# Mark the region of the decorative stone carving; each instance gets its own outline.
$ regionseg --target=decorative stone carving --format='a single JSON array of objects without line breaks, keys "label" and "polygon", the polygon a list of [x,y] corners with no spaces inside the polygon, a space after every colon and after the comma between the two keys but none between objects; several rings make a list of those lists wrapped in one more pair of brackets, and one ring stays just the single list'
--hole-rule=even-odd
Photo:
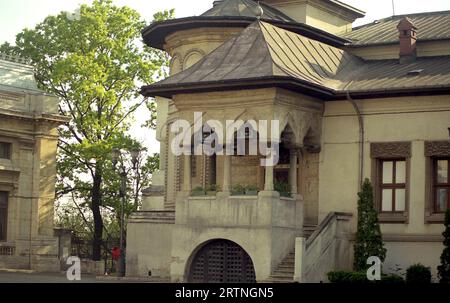
[{"label": "decorative stone carving", "polygon": [[440,156],[446,156],[444,157],[450,156],[450,141],[426,141],[425,144],[425,156],[429,157]]},{"label": "decorative stone carving", "polygon": [[407,157],[405,158],[411,157],[411,142],[386,142],[382,143],[371,143],[371,158],[388,158],[403,157]]}]

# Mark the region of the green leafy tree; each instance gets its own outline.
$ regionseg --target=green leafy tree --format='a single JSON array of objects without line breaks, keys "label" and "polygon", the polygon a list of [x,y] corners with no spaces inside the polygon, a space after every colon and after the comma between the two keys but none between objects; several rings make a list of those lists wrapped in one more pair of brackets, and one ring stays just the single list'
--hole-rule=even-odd
[{"label": "green leafy tree", "polygon": [[4,42],[4,43],[0,45],[0,54],[7,54],[5,55],[15,56],[19,54],[18,49],[18,48],[14,46],[7,42]]},{"label": "green leafy tree", "polygon": [[441,263],[438,267],[438,273],[440,280],[441,283],[450,283],[450,209],[448,209],[445,214],[445,221],[444,223],[445,229],[443,233],[444,239],[443,243],[444,245],[444,249],[440,257]]},{"label": "green leafy tree", "polygon": [[[169,74],[169,66],[170,58],[167,52],[162,51],[154,49],[155,58],[154,59],[161,65],[160,72],[157,79],[166,78]],[[154,129],[156,128],[156,102],[152,99],[146,103],[147,108],[150,113],[150,118],[145,122],[143,126]],[[174,9],[158,12],[153,15],[153,22],[157,22],[175,18],[174,17]]]},{"label": "green leafy tree", "polygon": [[357,230],[354,248],[354,270],[359,271],[365,270],[371,265],[367,265],[367,259],[372,256],[376,256],[380,258],[382,262],[385,260],[386,254],[386,250],[383,243],[378,218],[378,214],[374,206],[373,192],[373,188],[369,180],[367,178],[363,184],[361,192],[357,194],[359,195],[358,205],[358,215]]},{"label": "green leafy tree", "polygon": [[[68,194],[63,195],[65,186],[61,186],[61,191],[56,191],[60,195],[55,207],[56,217],[56,225],[62,228],[72,230],[76,239],[88,241],[92,240],[94,233],[94,222],[90,211],[89,204],[85,202],[85,193],[80,193],[80,191],[72,191]],[[125,155],[123,161],[128,173],[125,210],[124,208],[125,216],[129,216],[132,212],[136,211],[141,204],[141,193],[142,189],[148,187],[151,183],[152,173],[159,168],[159,154],[147,155],[144,149],[138,157],[136,164],[137,170],[132,169],[132,163],[129,155]],[[102,185],[102,189],[104,197],[102,209],[103,227],[103,240],[118,240],[120,227],[120,218],[121,200],[119,196],[120,178],[109,164],[104,171],[104,181]]]},{"label": "green leafy tree", "polygon": [[112,183],[104,177],[111,169],[110,151],[113,147],[124,148],[137,143],[125,134],[129,129],[133,114],[140,106],[149,101],[140,97],[137,88],[144,83],[150,83],[164,74],[160,71],[168,64],[160,52],[142,45],[140,32],[145,27],[145,22],[136,11],[127,7],[116,7],[111,0],[96,0],[90,5],[81,5],[79,18],[68,18],[66,13],[48,17],[33,29],[26,29],[17,35],[16,42],[19,55],[28,58],[35,67],[36,79],[40,88],[59,97],[61,101],[59,109],[60,114],[71,118],[70,123],[59,128],[60,139],[57,163],[58,175],[58,189],[60,194],[76,193],[76,198],[82,200],[92,213],[93,227],[93,260],[99,260],[101,256],[101,245],[103,230],[102,210],[106,207],[116,207],[105,193],[114,191],[106,185]]}]

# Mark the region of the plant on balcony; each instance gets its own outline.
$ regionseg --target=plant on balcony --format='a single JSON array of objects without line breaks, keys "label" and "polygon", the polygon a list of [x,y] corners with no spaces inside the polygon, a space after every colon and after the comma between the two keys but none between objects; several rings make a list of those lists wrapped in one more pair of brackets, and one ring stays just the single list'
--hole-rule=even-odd
[{"label": "plant on balcony", "polygon": [[232,186],[231,194],[234,195],[244,195],[245,193],[245,187],[239,184]]},{"label": "plant on balcony", "polygon": [[427,284],[431,283],[432,276],[430,268],[425,266],[421,264],[416,264],[409,266],[406,272],[406,283],[423,284]]},{"label": "plant on balcony", "polygon": [[255,185],[250,185],[245,187],[245,195],[254,196],[258,194],[258,187]]},{"label": "plant on balcony", "polygon": [[361,192],[357,194],[359,195],[358,205],[358,216],[357,229],[354,247],[354,271],[365,271],[371,266],[367,264],[368,257],[377,256],[383,262],[386,256],[386,251],[382,240],[382,236],[378,219],[378,214],[374,205],[373,192],[373,188],[369,180],[367,179],[363,183]]},{"label": "plant on balcony", "polygon": [[275,191],[279,192],[280,196],[285,197],[291,197],[290,185],[287,182],[279,181],[278,180],[274,182],[274,187]]},{"label": "plant on balcony", "polygon": [[444,239],[443,243],[444,245],[444,249],[441,255],[440,260],[441,258],[441,263],[438,267],[438,274],[440,279],[440,283],[450,283],[450,210],[449,208],[446,212],[445,217],[445,221],[444,223],[445,229],[443,233]]},{"label": "plant on balcony", "polygon": [[202,196],[206,195],[206,193],[203,187],[199,186],[198,186],[194,188],[191,193],[191,196]]},{"label": "plant on balcony", "polygon": [[220,190],[218,185],[216,184],[211,184],[206,187],[206,195],[211,196],[215,196],[218,191]]}]

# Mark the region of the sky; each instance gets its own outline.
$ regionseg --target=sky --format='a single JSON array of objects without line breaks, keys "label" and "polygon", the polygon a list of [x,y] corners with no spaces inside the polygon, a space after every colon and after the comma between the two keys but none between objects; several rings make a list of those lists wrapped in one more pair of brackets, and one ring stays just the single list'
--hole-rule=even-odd
[{"label": "sky", "polygon": [[[7,41],[13,44],[15,40],[15,35],[25,28],[32,28],[47,16],[57,14],[61,11],[74,11],[80,4],[91,3],[91,0],[0,0],[0,44]],[[197,0],[193,1],[181,0],[114,0],[114,3],[119,6],[126,5],[137,10],[149,24],[152,19],[153,14],[159,11],[167,9],[175,8],[176,18],[198,15],[212,7],[213,0]],[[355,26],[372,22],[376,20],[393,15],[392,0],[340,0],[366,12],[366,17],[357,20],[354,24]],[[394,0],[395,14],[397,15],[424,12],[450,10],[450,0]],[[137,116],[136,122],[131,131],[131,133],[145,144],[151,153],[159,152],[159,145],[155,138],[155,132],[150,130],[141,128],[140,125],[145,121],[149,114],[144,108]]]}]

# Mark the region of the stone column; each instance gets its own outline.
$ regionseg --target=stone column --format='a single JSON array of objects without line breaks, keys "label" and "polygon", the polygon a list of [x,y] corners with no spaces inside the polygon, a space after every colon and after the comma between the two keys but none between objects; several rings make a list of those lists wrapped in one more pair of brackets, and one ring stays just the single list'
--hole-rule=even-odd
[{"label": "stone column", "polygon": [[298,192],[297,183],[298,183],[297,179],[298,173],[297,169],[298,155],[298,151],[295,149],[290,149],[290,158],[289,177],[289,181],[292,195],[296,195]]},{"label": "stone column", "polygon": [[274,167],[271,165],[265,167],[265,180],[264,191],[274,191]]},{"label": "stone column", "polygon": [[224,163],[223,167],[224,173],[223,186],[222,191],[225,192],[230,192],[231,188],[231,156],[229,155],[224,155]]},{"label": "stone column", "polygon": [[191,155],[184,155],[184,159],[183,176],[183,191],[188,192],[192,191],[191,190]]}]

